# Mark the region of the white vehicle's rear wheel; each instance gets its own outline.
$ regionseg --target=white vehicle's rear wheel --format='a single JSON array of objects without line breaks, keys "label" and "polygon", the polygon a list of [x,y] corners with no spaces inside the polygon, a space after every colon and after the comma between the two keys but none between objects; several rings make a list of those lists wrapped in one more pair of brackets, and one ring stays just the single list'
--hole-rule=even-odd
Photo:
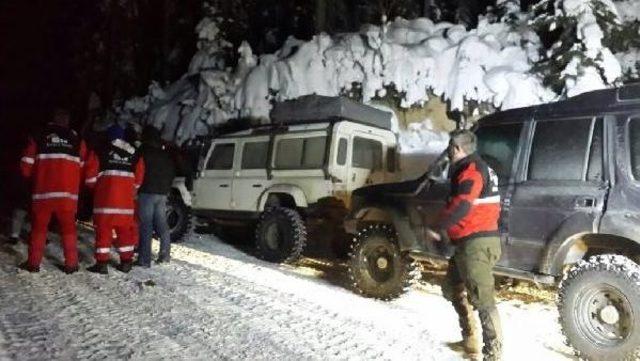
[{"label": "white vehicle's rear wheel", "polygon": [[300,258],[307,241],[307,231],[304,222],[298,212],[292,209],[281,207],[273,207],[267,209],[262,215],[256,228],[256,243],[257,253],[259,257],[267,261],[279,263],[284,262],[288,263],[293,262]]}]

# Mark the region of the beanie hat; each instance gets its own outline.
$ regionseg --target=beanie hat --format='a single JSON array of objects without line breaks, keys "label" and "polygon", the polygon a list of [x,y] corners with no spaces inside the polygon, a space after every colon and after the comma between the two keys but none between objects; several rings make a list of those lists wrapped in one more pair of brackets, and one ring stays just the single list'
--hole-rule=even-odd
[{"label": "beanie hat", "polygon": [[109,141],[113,141],[119,139],[124,139],[125,131],[119,124],[116,123],[112,125],[107,129],[107,134]]}]

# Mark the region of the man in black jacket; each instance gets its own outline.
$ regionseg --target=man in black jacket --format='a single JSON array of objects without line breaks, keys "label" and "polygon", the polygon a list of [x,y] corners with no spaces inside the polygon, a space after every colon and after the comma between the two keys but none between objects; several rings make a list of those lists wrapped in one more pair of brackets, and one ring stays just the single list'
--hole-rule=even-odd
[{"label": "man in black jacket", "polygon": [[151,241],[153,230],[160,237],[160,251],[157,263],[170,262],[170,235],[166,217],[166,203],[176,172],[177,165],[169,151],[162,143],[159,130],[151,126],[147,126],[143,131],[142,140],[141,154],[145,162],[145,174],[143,183],[139,191],[138,200],[138,211],[140,223],[140,231],[137,266],[150,267],[151,255]]}]

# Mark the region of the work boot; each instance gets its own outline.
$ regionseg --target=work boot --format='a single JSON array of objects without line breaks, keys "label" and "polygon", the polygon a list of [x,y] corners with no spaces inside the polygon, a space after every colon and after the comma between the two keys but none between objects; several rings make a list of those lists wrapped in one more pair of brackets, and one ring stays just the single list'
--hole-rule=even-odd
[{"label": "work boot", "polygon": [[116,267],[117,270],[124,273],[128,273],[131,271],[133,264],[133,262],[131,261],[121,261]]},{"label": "work boot", "polygon": [[138,267],[146,268],[150,268],[151,267],[150,263],[144,263],[139,259],[134,262],[133,266]]},{"label": "work boot", "polygon": [[77,266],[58,265],[58,268],[63,272],[68,275],[75,273],[79,271],[79,267],[76,265]]},{"label": "work boot", "polygon": [[494,307],[489,309],[479,310],[480,321],[482,326],[484,347],[483,346],[482,353],[485,361],[500,361],[502,358],[502,332],[500,320],[497,308]]},{"label": "work boot", "polygon": [[18,244],[20,240],[19,238],[15,236],[11,236],[7,242],[8,243],[11,245],[16,245]]},{"label": "work boot", "polygon": [[108,274],[108,266],[107,262],[98,262],[92,266],[87,268],[87,271],[94,273],[100,274],[104,274],[104,275]]},{"label": "work boot", "polygon": [[155,263],[158,264],[169,263],[170,261],[170,257],[160,255],[162,256],[159,256]]},{"label": "work boot", "polygon": [[479,339],[477,331],[477,325],[472,306],[469,302],[464,287],[457,287],[453,296],[452,303],[459,319],[459,323],[463,340],[458,343],[468,355],[476,355],[480,354],[480,348]]},{"label": "work boot", "polygon": [[40,271],[40,267],[38,266],[33,266],[29,264],[29,263],[25,261],[26,262],[21,263],[19,266],[20,269],[25,270],[31,273],[37,273]]}]

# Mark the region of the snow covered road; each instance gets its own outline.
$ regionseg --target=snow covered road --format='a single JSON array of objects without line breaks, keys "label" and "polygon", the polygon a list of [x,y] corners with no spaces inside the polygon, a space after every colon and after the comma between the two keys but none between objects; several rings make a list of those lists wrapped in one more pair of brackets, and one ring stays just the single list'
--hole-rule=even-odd
[{"label": "snow covered road", "polygon": [[[68,277],[54,267],[62,257],[56,242],[50,244],[41,274],[30,274],[17,270],[15,265],[26,256],[26,245],[0,245],[0,360],[85,359],[203,360],[221,359],[282,360],[460,360],[463,356],[451,350],[445,344],[458,340],[457,321],[452,307],[440,296],[438,287],[425,284],[396,301],[388,303],[363,298],[342,287],[329,273],[336,272],[335,266],[295,267],[263,263],[210,236],[195,236],[185,244],[174,246],[172,264],[145,269],[136,268],[127,276],[112,268],[106,277],[83,271]],[[537,303],[526,305],[519,301],[502,301],[499,306],[505,324],[506,360],[571,360],[571,350],[563,345],[554,307]],[[84,267],[92,262],[92,248],[88,239],[81,243],[81,258]]]}]

